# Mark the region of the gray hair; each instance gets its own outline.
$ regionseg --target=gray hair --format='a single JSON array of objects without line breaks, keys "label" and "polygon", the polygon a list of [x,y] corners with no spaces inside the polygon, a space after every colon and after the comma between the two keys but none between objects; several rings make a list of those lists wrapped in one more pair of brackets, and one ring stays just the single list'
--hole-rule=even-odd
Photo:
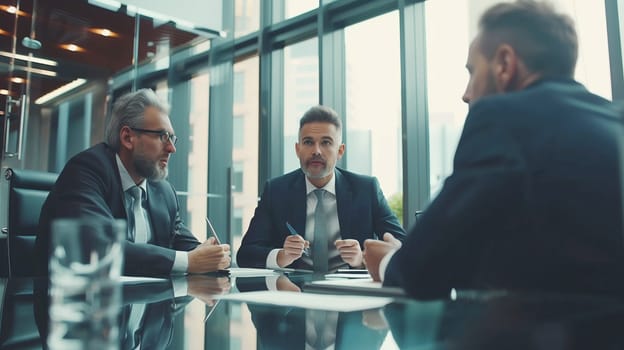
[{"label": "gray hair", "polygon": [[342,126],[341,121],[336,111],[326,106],[318,105],[312,107],[306,111],[300,120],[299,132],[305,124],[316,122],[330,123],[334,125],[339,132]]},{"label": "gray hair", "polygon": [[121,146],[120,133],[121,129],[125,126],[133,128],[141,128],[143,125],[144,112],[147,107],[154,107],[163,112],[168,114],[169,106],[165,103],[150,89],[141,89],[139,90],[122,96],[114,103],[110,122],[107,126],[105,134],[106,143],[117,152],[119,151]]},{"label": "gray hair", "polygon": [[479,24],[483,34],[483,38],[479,44],[482,53],[488,58],[493,57],[498,46],[504,43],[511,45],[531,71],[540,73],[544,76],[551,77],[573,77],[578,54],[578,40],[572,19],[568,16],[557,13],[550,4],[531,0],[518,0],[512,3],[502,3],[495,5],[487,10],[480,19]]}]

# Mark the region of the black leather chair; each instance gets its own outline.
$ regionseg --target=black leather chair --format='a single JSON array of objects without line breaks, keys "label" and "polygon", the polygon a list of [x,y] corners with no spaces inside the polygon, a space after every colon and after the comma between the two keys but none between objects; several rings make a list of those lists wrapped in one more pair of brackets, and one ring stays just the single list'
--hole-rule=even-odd
[{"label": "black leather chair", "polygon": [[33,280],[28,278],[15,278],[17,279],[0,280],[0,288],[4,288],[4,292],[0,299],[1,304],[0,307],[0,349],[41,349],[43,345],[34,315],[33,305],[35,301],[33,290],[34,292]]},{"label": "black leather chair", "polygon": [[56,181],[58,174],[38,171],[8,168],[5,172],[5,177],[9,184],[8,227],[3,229],[7,234],[8,269],[9,277],[29,277],[34,275],[33,259],[34,245],[41,208],[49,192]]}]

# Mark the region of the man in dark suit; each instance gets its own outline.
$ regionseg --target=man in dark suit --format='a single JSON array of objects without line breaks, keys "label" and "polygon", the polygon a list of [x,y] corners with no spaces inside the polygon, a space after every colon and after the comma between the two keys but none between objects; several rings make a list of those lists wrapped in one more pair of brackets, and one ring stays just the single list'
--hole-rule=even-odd
[{"label": "man in dark suit", "polygon": [[[341,141],[341,123],[335,111],[325,106],[317,106],[308,110],[300,120],[299,139],[295,147],[302,168],[267,181],[260,201],[237,254],[237,265],[247,267],[293,267],[325,272],[342,266],[363,267],[362,246],[365,239],[380,237],[387,232],[401,241],[405,234],[396,217],[391,211],[375,178],[356,174],[335,167],[337,160],[341,158],[346,148]],[[312,250],[308,252],[310,241]]]},{"label": "man in dark suit", "polygon": [[[36,242],[39,274],[46,275],[50,246],[50,226],[54,219],[72,217],[102,218],[109,221],[116,218],[128,219],[128,238],[124,250],[124,273],[131,275],[167,275],[171,273],[196,273],[209,272],[228,267],[230,262],[228,244],[217,245],[212,238],[201,244],[185,226],[179,216],[177,196],[172,186],[166,181],[168,158],[176,151],[175,144],[177,140],[167,114],[167,108],[150,89],[143,89],[122,97],[115,103],[110,123],[106,131],[106,142],[94,146],[78,154],[67,163],[42,208],[39,231]],[[138,189],[136,198],[131,192]]]},{"label": "man in dark suit", "polygon": [[454,170],[439,194],[422,215],[402,246],[389,236],[385,241],[367,241],[364,255],[372,276],[388,285],[400,285],[412,296],[422,298],[446,297],[451,289],[504,289],[583,293],[621,293],[624,289],[624,247],[622,238],[622,211],[618,148],[617,144],[621,126],[612,103],[589,92],[573,78],[577,55],[577,39],[572,21],[549,6],[535,1],[517,1],[493,6],[480,18],[480,30],[470,47],[467,64],[470,77],[464,97],[470,108],[454,160]]}]

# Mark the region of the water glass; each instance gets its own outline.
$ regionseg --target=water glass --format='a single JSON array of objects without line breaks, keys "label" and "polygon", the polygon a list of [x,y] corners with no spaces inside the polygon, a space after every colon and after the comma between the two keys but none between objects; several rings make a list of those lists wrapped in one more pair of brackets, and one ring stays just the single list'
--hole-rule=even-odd
[{"label": "water glass", "polygon": [[92,218],[84,219],[58,219],[52,223],[51,237],[52,251],[49,264],[50,284],[50,325],[47,342],[50,349],[117,349],[119,345],[118,315],[121,308],[121,285],[120,281],[123,265],[123,245],[126,233],[126,224],[124,220],[96,220]]}]

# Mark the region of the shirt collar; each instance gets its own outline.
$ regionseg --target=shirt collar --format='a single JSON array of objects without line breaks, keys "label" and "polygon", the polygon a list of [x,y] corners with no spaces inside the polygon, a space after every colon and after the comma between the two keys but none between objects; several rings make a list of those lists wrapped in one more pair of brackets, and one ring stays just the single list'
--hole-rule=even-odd
[{"label": "shirt collar", "polygon": [[[329,182],[323,187],[321,188],[328,192],[335,196],[336,195],[335,186],[336,173],[334,171],[333,175]],[[306,185],[306,195],[309,195],[310,193],[318,188],[310,182],[306,175],[305,177]]]},{"label": "shirt collar", "polygon": [[[117,164],[121,181],[122,188],[124,192],[130,188],[136,185],[121,160],[118,154],[115,154]],[[146,182],[145,178],[138,186],[142,188],[147,198],[147,189]]]}]

